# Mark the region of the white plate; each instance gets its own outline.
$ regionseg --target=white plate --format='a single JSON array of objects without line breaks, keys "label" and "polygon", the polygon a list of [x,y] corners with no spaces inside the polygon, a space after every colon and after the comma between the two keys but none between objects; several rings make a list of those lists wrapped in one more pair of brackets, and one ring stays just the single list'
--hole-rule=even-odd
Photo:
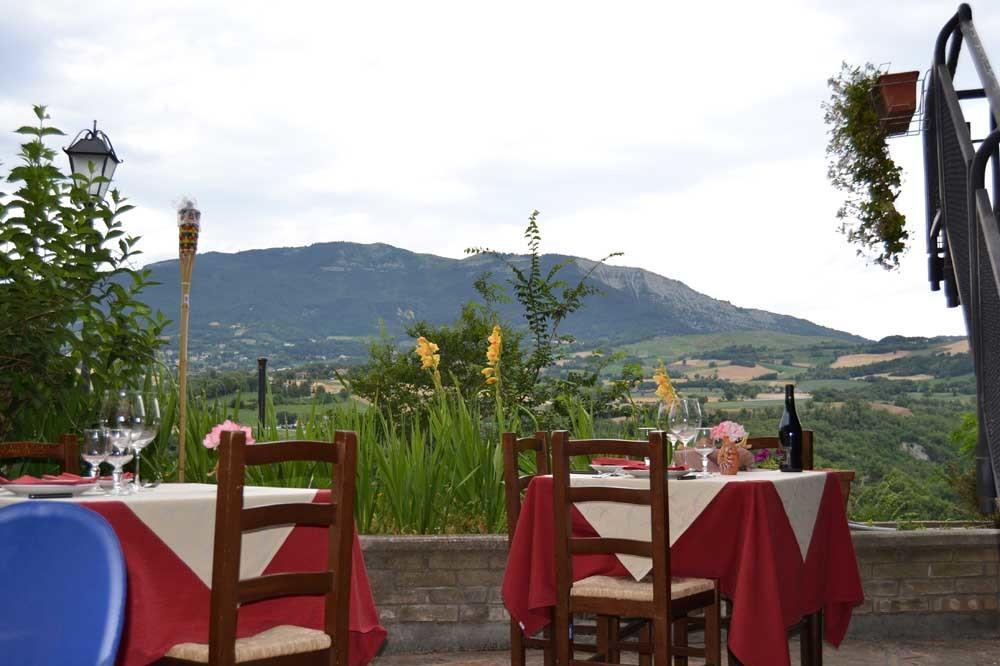
[{"label": "white plate", "polygon": [[[623,469],[622,472],[637,478],[649,478],[649,470],[637,469]],[[667,470],[666,474],[668,479],[675,479],[688,473],[692,470]]]},{"label": "white plate", "polygon": [[622,466],[618,465],[610,465],[590,464],[591,469],[598,473],[614,473],[622,470]]},{"label": "white plate", "polygon": [[14,484],[8,483],[0,487],[13,493],[16,495],[26,497],[30,495],[50,495],[69,494],[76,496],[95,488],[96,484],[92,483],[88,484],[67,485],[31,484]]}]

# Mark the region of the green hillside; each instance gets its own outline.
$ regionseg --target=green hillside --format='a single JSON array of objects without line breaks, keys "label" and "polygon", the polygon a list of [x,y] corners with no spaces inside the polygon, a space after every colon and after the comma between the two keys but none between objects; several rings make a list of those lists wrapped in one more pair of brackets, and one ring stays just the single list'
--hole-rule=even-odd
[{"label": "green hillside", "polygon": [[[504,284],[510,269],[490,255],[456,259],[420,254],[383,244],[340,243],[317,244],[308,247],[255,250],[233,254],[211,253],[199,255],[192,287],[190,346],[193,365],[220,367],[246,367],[262,355],[283,366],[330,359],[349,363],[366,354],[366,340],[379,334],[381,326],[390,337],[399,338],[408,324],[420,319],[436,325],[453,321],[463,303],[477,298],[473,282],[486,272],[495,283]],[[602,291],[585,308],[569,317],[560,331],[575,336],[584,345],[622,345],[660,336],[711,334],[744,331],[764,331],[857,342],[863,338],[817,325],[803,319],[745,308],[698,293],[682,283],[641,269],[615,266],[597,266],[590,281]],[[178,261],[167,261],[149,265],[154,280],[161,283],[143,293],[148,304],[176,322],[178,318]],[[593,266],[593,262],[577,258],[559,276],[572,284]],[[516,327],[523,323],[515,304],[499,304],[499,314]],[[547,254],[542,259],[543,271],[568,257]],[[176,327],[166,329],[176,349]],[[529,259],[515,256],[509,259],[516,264]]]}]

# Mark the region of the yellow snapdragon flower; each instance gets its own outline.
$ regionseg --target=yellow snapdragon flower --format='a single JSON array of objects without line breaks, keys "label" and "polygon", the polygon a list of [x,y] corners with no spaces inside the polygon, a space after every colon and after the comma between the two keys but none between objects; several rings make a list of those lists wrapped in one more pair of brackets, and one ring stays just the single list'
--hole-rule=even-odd
[{"label": "yellow snapdragon flower", "polygon": [[486,352],[487,366],[481,371],[485,378],[486,383],[491,385],[498,383],[500,374],[499,370],[502,346],[502,331],[499,325],[495,325],[488,339],[488,347]]},{"label": "yellow snapdragon flower", "polygon": [[661,362],[659,366],[654,372],[653,379],[657,386],[655,393],[659,399],[665,403],[669,403],[676,398],[676,392],[666,371],[665,365]]},{"label": "yellow snapdragon flower", "polygon": [[428,340],[423,336],[419,336],[414,353],[420,357],[422,369],[431,372],[436,384],[440,382],[440,374],[438,369],[440,362],[440,357],[438,345]]}]

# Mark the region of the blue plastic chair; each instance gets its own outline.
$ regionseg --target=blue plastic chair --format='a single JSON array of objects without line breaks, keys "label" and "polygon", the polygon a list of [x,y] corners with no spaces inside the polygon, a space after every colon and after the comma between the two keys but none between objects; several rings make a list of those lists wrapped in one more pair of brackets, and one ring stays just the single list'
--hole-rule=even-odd
[{"label": "blue plastic chair", "polygon": [[26,501],[0,509],[0,662],[13,665],[113,666],[118,648],[125,614],[126,572],[120,544],[109,523],[97,513],[72,504],[49,501]]}]

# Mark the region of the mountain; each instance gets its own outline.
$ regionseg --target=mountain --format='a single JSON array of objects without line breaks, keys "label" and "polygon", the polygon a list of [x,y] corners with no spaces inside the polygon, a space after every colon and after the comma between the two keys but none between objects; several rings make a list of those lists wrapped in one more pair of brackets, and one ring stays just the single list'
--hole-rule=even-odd
[{"label": "mountain", "polygon": [[[498,259],[486,255],[454,259],[412,252],[389,245],[334,242],[301,247],[253,250],[230,254],[212,252],[198,255],[192,282],[189,347],[192,361],[222,366],[246,363],[261,355],[283,364],[342,357],[348,359],[364,354],[366,340],[379,334],[381,321],[388,336],[400,337],[408,323],[418,318],[434,323],[453,322],[463,302],[478,298],[472,284],[483,272],[492,272],[492,281],[504,284],[510,270]],[[584,308],[568,317],[561,330],[588,345],[629,343],[655,336],[736,331],[763,330],[864,341],[859,337],[794,317],[741,307],[698,293],[681,282],[642,269],[607,265],[596,267],[590,279],[603,293],[588,299]],[[167,331],[176,349],[176,323],[179,319],[179,263],[172,260],[149,265],[153,280],[161,283],[144,291],[145,301],[175,322]],[[595,263],[578,257],[559,276],[574,285]],[[516,325],[522,323],[516,303],[500,307],[501,316]],[[570,256],[544,255],[543,270]],[[511,261],[528,266],[528,256],[512,256]]]}]

